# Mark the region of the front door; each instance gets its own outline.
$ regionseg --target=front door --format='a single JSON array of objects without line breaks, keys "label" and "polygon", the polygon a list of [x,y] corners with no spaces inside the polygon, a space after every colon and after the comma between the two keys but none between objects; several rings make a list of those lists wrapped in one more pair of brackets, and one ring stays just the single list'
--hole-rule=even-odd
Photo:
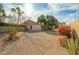
[{"label": "front door", "polygon": [[30,29],[32,29],[32,26],[30,26]]}]

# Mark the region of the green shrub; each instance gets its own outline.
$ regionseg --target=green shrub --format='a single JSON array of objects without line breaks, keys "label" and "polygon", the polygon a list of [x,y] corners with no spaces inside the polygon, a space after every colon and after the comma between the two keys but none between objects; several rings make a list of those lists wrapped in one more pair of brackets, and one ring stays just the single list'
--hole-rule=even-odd
[{"label": "green shrub", "polygon": [[13,26],[10,31],[9,35],[9,39],[14,39],[16,36],[17,31],[16,26]]}]

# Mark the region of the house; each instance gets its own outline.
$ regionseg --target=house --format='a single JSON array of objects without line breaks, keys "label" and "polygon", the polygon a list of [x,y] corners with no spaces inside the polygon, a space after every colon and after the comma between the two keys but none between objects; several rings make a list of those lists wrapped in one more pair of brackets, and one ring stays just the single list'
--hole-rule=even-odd
[{"label": "house", "polygon": [[22,25],[26,26],[26,29],[31,30],[41,30],[41,25],[36,22],[29,20],[25,21],[27,22],[22,23]]}]

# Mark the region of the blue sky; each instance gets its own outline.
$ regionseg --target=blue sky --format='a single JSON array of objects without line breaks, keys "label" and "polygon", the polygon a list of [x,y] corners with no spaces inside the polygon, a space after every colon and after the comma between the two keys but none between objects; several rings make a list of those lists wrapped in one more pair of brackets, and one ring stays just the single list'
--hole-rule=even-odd
[{"label": "blue sky", "polygon": [[[51,15],[55,16],[58,20],[58,21],[62,22],[66,22],[67,23],[75,20],[75,11],[77,15],[77,20],[79,17],[79,4],[77,3],[31,3],[27,4],[23,3],[12,3],[14,4],[8,3],[7,3],[3,4],[3,5],[6,10],[6,13],[9,14],[10,14],[10,9],[13,7],[20,7],[25,13],[28,17],[31,17],[31,20],[36,21],[37,21],[37,17],[38,17],[43,14],[46,15],[48,14]],[[75,10],[76,8],[76,12]]]}]

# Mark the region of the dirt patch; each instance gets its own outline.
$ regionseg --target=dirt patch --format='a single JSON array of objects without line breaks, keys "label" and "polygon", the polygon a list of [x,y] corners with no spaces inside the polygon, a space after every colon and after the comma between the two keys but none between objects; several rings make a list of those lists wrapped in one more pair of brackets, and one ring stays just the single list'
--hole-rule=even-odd
[{"label": "dirt patch", "polygon": [[20,39],[13,42],[11,42],[4,48],[2,52],[0,52],[0,54],[8,54],[11,55],[9,54],[18,55],[67,55],[68,53],[66,49],[62,47],[59,43],[58,36],[56,35],[51,35],[45,32],[41,32],[29,33],[26,32],[26,33],[21,32],[19,33],[18,34],[20,38]]}]

